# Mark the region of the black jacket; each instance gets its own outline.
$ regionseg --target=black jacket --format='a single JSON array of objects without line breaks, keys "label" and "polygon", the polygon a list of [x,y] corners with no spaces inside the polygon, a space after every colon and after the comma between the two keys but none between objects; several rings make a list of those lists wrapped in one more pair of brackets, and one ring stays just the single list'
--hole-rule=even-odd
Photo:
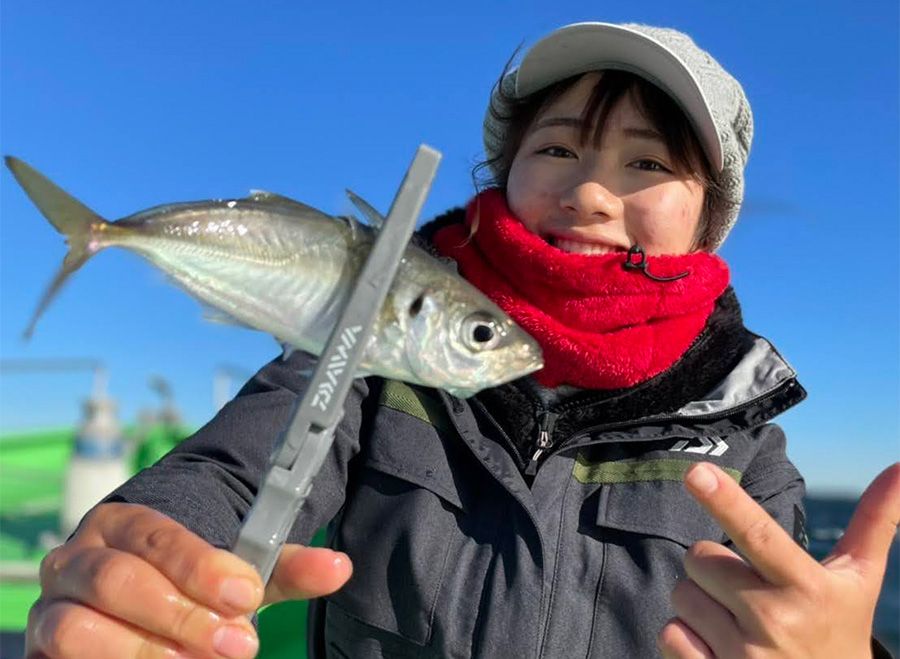
[{"label": "black jacket", "polygon": [[[732,290],[722,295],[704,331],[674,367],[640,386],[613,392],[576,392],[561,396],[523,379],[463,401],[434,390],[376,378],[355,381],[333,447],[290,534],[289,542],[307,543],[318,528],[329,523],[329,543],[352,557],[355,574],[343,589],[311,606],[311,657],[656,657],[655,636],[673,614],[669,600],[686,548],[701,538],[728,542],[717,525],[683,489],[683,474],[694,461],[709,460],[723,467],[800,542],[804,537],[802,505],[803,480],[785,455],[785,436],[770,420],[805,397],[793,371],[768,342],[744,329]],[[218,546],[231,547],[261,477],[273,445],[306,381],[309,358],[297,354],[266,365],[214,419],[160,462],[117,490],[110,499],[143,503],[159,509]],[[539,434],[552,426],[551,446],[533,459]]]}]

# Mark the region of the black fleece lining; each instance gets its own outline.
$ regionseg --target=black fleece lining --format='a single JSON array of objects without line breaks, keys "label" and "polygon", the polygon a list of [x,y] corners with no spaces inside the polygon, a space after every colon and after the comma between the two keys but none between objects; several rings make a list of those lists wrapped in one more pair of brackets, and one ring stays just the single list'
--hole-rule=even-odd
[{"label": "black fleece lining", "polygon": [[554,434],[556,438],[570,437],[582,428],[643,418],[676,411],[684,405],[703,396],[723,380],[752,346],[754,337],[743,327],[739,305],[733,290],[729,287],[718,300],[705,328],[682,358],[666,371],[637,386],[615,390],[580,390],[570,395],[558,398],[547,407],[541,400],[547,396],[531,378],[524,378],[500,387],[485,390],[477,394],[478,408],[485,414],[491,409],[494,419],[518,452],[517,460],[524,469],[524,457],[534,453],[537,438],[536,421],[538,415],[547,409],[558,414]]},{"label": "black fleece lining", "polygon": [[433,237],[436,232],[447,226],[464,223],[465,219],[465,209],[461,207],[456,207],[438,216],[421,226],[413,236],[413,243],[433,255],[439,258],[446,258],[439,254],[433,244]]}]

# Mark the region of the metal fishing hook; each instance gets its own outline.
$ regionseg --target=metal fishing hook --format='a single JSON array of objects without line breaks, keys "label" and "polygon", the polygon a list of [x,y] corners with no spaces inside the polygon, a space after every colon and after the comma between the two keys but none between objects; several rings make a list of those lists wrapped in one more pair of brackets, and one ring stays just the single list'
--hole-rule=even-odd
[{"label": "metal fishing hook", "polygon": [[[656,276],[649,272],[647,258],[643,249],[640,245],[635,244],[628,250],[623,267],[626,270],[639,270],[647,277],[652,280],[662,282],[668,282],[677,280],[685,277],[689,275],[691,271],[687,271],[668,277],[662,277]],[[640,259],[636,262],[633,259],[634,255]]]}]

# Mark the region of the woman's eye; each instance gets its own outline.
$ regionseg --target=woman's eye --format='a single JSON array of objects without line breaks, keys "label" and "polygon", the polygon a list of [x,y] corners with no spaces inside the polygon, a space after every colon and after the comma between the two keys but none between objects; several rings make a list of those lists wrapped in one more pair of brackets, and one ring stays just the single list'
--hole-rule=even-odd
[{"label": "woman's eye", "polygon": [[552,157],[559,158],[574,158],[575,154],[567,148],[559,146],[550,146],[539,150],[538,153]]},{"label": "woman's eye", "polygon": [[667,172],[671,172],[671,170],[655,160],[646,159],[642,159],[632,163],[632,166],[636,168],[644,171]]}]

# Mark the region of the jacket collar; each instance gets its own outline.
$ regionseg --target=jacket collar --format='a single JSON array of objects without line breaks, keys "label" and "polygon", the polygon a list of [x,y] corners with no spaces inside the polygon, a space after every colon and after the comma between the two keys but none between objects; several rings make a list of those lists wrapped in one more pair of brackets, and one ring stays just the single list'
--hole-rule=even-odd
[{"label": "jacket collar", "polygon": [[713,416],[726,416],[738,409],[768,397],[791,381],[796,379],[796,372],[767,340],[757,336],[747,352],[725,378],[702,398],[683,405],[675,414],[687,418],[693,418]]}]

